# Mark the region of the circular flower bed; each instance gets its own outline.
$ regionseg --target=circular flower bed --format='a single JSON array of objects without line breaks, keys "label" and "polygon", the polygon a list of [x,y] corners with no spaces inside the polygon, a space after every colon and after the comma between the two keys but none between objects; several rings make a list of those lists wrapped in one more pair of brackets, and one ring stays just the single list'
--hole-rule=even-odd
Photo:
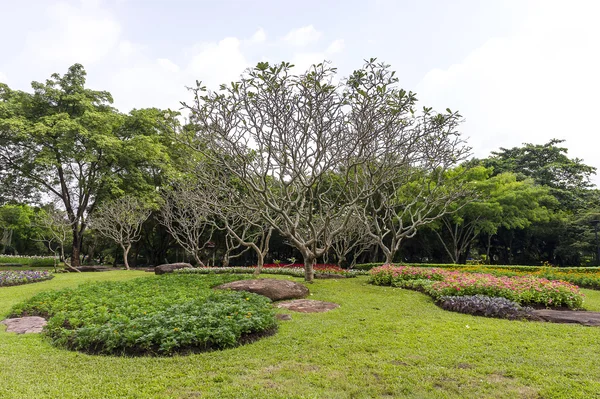
[{"label": "circular flower bed", "polygon": [[38,315],[48,318],[48,324],[44,330],[55,345],[84,352],[110,354],[147,354],[168,355],[179,352],[191,352],[232,347],[274,332],[276,328],[275,313],[268,298],[250,293],[230,291],[213,291],[211,287],[234,280],[239,280],[240,276],[220,275],[202,276],[180,275],[163,275],[136,279],[124,282],[89,283],[76,288],[41,293],[12,308],[12,316]]},{"label": "circular flower bed", "polygon": [[22,271],[0,271],[0,286],[10,286],[19,285],[43,281],[48,280],[53,278],[53,276],[50,272],[46,271],[39,271],[26,270]]}]

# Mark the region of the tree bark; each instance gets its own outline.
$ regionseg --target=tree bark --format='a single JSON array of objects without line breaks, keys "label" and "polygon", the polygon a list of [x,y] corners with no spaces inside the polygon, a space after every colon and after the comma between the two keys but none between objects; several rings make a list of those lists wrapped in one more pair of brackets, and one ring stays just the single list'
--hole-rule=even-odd
[{"label": "tree bark", "polygon": [[128,259],[128,254],[131,248],[131,245],[125,246],[123,244],[122,249],[123,247],[123,252],[124,264],[126,268],[126,270],[130,270]]},{"label": "tree bark", "polygon": [[73,267],[77,267],[81,266],[81,261],[80,257],[81,253],[81,242],[78,231],[73,231],[73,245],[71,249],[71,266]]},{"label": "tree bark", "polygon": [[313,265],[315,260],[314,257],[308,256],[304,256],[305,281],[309,282],[313,282],[314,278],[314,269]]},{"label": "tree bark", "polygon": [[253,273],[253,277],[258,277],[260,274],[262,270],[264,263],[264,255],[261,253],[257,252],[257,265]]}]

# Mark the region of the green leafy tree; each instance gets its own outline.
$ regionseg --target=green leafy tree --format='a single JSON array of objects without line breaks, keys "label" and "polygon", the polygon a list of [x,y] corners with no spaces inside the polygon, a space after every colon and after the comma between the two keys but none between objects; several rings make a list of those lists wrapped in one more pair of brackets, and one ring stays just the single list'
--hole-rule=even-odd
[{"label": "green leafy tree", "polygon": [[582,192],[591,188],[590,177],[596,173],[596,168],[584,164],[580,158],[568,158],[568,148],[559,146],[564,140],[553,139],[542,145],[536,145],[527,143],[522,146],[508,149],[502,148],[496,152],[492,152],[492,156],[483,160],[483,164],[488,167],[493,167],[494,174],[500,174],[506,172],[516,173],[520,180],[527,178],[533,179],[535,183],[550,188],[551,192],[560,202],[563,208],[571,208],[583,206],[581,197]]},{"label": "green leafy tree", "polygon": [[175,113],[156,110],[134,110],[128,115],[124,115],[111,106],[113,99],[109,92],[86,89],[86,72],[81,64],[74,64],[65,75],[54,74],[44,83],[32,82],[33,93],[12,90],[4,84],[0,84],[0,168],[3,174],[12,181],[23,181],[33,186],[40,192],[58,198],[66,214],[72,230],[71,263],[74,267],[80,265],[80,250],[88,218],[103,199],[122,194],[126,189],[135,191],[139,197],[150,198],[156,195],[154,190],[158,174],[164,174],[169,168],[169,153],[163,131],[176,122]]},{"label": "green leafy tree", "polygon": [[455,201],[450,207],[457,210],[450,213],[441,218],[437,223],[435,232],[447,253],[453,263],[463,263],[469,254],[471,247],[479,236],[483,235],[487,237],[486,253],[488,261],[491,240],[501,227],[509,230],[516,229],[525,229],[535,222],[549,221],[551,212],[546,205],[553,203],[554,198],[550,196],[548,188],[535,184],[532,179],[518,181],[516,175],[512,173],[503,173],[490,178],[491,170],[480,166],[471,169],[463,175],[476,196],[475,200],[464,203],[465,200]]}]

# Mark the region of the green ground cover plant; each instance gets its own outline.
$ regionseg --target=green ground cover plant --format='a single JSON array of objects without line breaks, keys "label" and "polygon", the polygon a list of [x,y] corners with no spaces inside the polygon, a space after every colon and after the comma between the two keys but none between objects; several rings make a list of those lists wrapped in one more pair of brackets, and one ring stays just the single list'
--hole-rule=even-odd
[{"label": "green ground cover plant", "polygon": [[16,306],[10,311],[13,316],[33,315],[42,316],[49,320],[44,332],[56,346],[92,353],[115,354],[147,354],[170,355],[177,352],[227,348],[258,335],[273,331],[276,326],[274,312],[269,300],[265,297],[249,293],[229,291],[214,291],[210,287],[240,278],[228,275],[195,276],[189,275],[167,275],[122,282],[89,283],[78,288],[43,292]]},{"label": "green ground cover plant", "polygon": [[397,266],[386,265],[374,268],[370,272],[371,282],[376,285],[389,285],[398,287],[422,290],[437,300],[444,296],[484,295],[491,297],[502,297],[523,305],[538,305],[550,307],[565,307],[573,309],[581,308],[583,301],[583,296],[578,287],[569,283],[557,280],[549,280],[528,275],[518,276],[495,276],[491,274],[453,271],[436,268],[420,268],[408,266]]},{"label": "green ground cover plant", "polygon": [[10,270],[8,271],[0,271],[0,287],[5,286],[11,286],[39,282],[51,279],[54,277],[50,272],[46,271],[42,271],[22,270],[16,271]]}]

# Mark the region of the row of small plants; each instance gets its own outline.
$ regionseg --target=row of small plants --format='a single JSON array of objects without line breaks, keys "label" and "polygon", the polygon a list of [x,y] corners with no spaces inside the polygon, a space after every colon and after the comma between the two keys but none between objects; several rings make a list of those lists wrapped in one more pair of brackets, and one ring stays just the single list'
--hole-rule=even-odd
[{"label": "row of small plants", "polygon": [[576,285],[561,281],[535,277],[527,275],[521,276],[497,276],[487,273],[472,273],[434,268],[421,268],[417,267],[384,265],[370,270],[370,282],[377,285],[385,285],[420,290],[428,294],[437,300],[446,296],[463,296],[480,295],[505,298],[521,305],[533,305],[551,307],[581,308],[584,296]]},{"label": "row of small plants", "polygon": [[43,267],[50,267],[54,266],[55,258],[51,256],[31,256],[9,255],[0,255],[0,265],[11,266],[20,266]]},{"label": "row of small plants", "polygon": [[473,273],[487,273],[499,276],[509,276],[526,275],[543,278],[550,280],[559,280],[569,282],[577,285],[581,287],[600,290],[600,269],[596,268],[560,268],[544,267],[533,270],[506,270],[506,268],[473,266],[473,267],[454,268],[457,270]]},{"label": "row of small plants", "polygon": [[232,347],[256,337],[274,332],[276,325],[274,310],[268,298],[258,295],[244,292],[212,290],[211,287],[230,281],[239,280],[241,276],[221,275],[196,276],[170,274],[142,278],[121,282],[88,283],[73,289],[43,292],[14,307],[11,312],[12,316],[38,315],[49,319],[44,331],[55,346],[91,353],[137,355],[141,354],[168,355],[180,352],[197,351]]},{"label": "row of small plants", "polygon": [[[247,274],[252,273],[256,269],[253,267],[240,267],[208,267],[179,269],[174,271],[174,273],[185,274]],[[304,277],[304,266],[300,267],[278,267],[270,266],[266,268],[266,264],[261,271],[261,274],[287,275],[295,277]],[[355,277],[360,274],[364,274],[365,272],[342,269],[338,267],[333,268],[329,267],[314,268],[316,274],[333,274],[348,277]]]},{"label": "row of small plants", "polygon": [[48,280],[53,278],[53,276],[50,272],[46,271],[33,271],[29,270],[19,271],[14,271],[0,271],[0,286],[12,286],[25,284],[38,282]]},{"label": "row of small plants", "polygon": [[[445,265],[408,265],[421,268],[427,266],[448,270],[455,270],[470,273],[485,273],[497,276],[509,276],[528,275],[553,280],[566,281],[584,288],[600,290],[600,267],[572,267],[560,268],[544,266],[496,266],[474,265],[476,266],[447,264]],[[365,264],[357,265],[357,269],[362,270],[369,270],[383,265],[371,262],[371,264]]]},{"label": "row of small plants", "polygon": [[493,297],[482,295],[474,295],[470,296],[443,296],[438,299],[437,304],[442,308],[449,311],[488,317],[501,318],[512,320],[521,319],[536,319],[533,313],[533,308],[522,306],[515,302],[502,297]]}]

